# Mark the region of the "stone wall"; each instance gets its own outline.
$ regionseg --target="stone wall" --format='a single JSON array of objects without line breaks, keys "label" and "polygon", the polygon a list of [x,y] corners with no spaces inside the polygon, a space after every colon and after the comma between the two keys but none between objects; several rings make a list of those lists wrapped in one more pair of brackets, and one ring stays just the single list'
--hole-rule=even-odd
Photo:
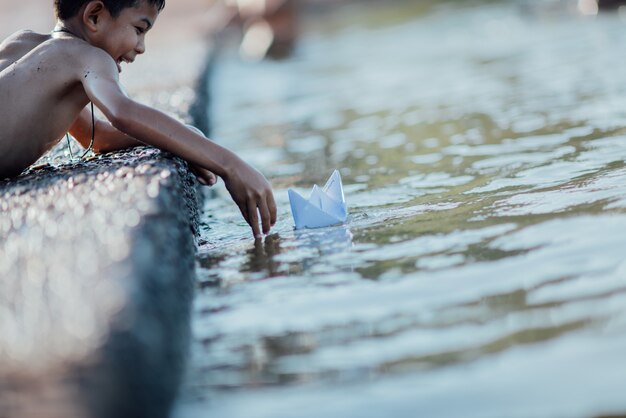
[{"label": "stone wall", "polygon": [[87,161],[34,169],[14,180],[0,182],[0,367],[0,417],[51,416],[134,416],[166,416],[178,384],[189,338],[189,313],[194,277],[194,234],[197,228],[200,197],[195,179],[187,171],[185,163],[157,150],[142,148],[100,156]]}]

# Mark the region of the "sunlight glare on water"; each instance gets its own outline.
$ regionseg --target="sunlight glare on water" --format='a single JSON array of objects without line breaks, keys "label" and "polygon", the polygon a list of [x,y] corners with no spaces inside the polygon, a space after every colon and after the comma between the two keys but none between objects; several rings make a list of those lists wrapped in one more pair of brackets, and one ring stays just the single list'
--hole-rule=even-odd
[{"label": "sunlight glare on water", "polygon": [[[311,21],[296,55],[288,61],[246,64],[229,55],[221,58],[213,80],[215,135],[268,175],[274,185],[280,217],[274,232],[262,243],[252,243],[249,230],[222,188],[219,198],[207,201],[198,273],[199,283],[193,323],[195,343],[179,416],[269,417],[426,416],[501,417],[590,416],[626,412],[622,387],[626,382],[626,210],[626,24],[615,13],[586,18],[566,12],[544,14],[539,1],[536,9],[523,2],[445,2],[436,7],[353,5]],[[335,167],[341,170],[350,213],[347,225],[317,230],[294,231],[286,191],[291,186],[304,193],[315,183],[322,184]]]}]

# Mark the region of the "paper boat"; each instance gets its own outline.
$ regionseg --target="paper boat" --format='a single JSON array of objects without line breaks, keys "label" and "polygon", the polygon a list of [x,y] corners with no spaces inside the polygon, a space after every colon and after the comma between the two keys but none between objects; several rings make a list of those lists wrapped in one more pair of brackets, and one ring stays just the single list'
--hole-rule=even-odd
[{"label": "paper boat", "polygon": [[296,229],[307,228],[319,228],[344,223],[347,218],[347,206],[345,200],[341,178],[339,173],[336,169],[322,189],[315,184],[308,200],[292,189],[288,190],[289,199]]}]

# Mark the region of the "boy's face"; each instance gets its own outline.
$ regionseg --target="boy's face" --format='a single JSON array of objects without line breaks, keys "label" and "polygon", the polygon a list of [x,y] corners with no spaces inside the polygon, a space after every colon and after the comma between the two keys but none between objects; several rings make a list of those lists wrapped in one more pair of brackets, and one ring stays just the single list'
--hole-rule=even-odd
[{"label": "boy's face", "polygon": [[158,9],[145,0],[140,0],[138,6],[123,9],[117,17],[112,17],[107,11],[102,14],[100,25],[102,35],[99,39],[96,46],[100,47],[110,54],[115,61],[121,73],[121,62],[130,63],[134,61],[137,55],[142,54],[145,50],[145,38],[146,34],[153,26],[158,16]]}]

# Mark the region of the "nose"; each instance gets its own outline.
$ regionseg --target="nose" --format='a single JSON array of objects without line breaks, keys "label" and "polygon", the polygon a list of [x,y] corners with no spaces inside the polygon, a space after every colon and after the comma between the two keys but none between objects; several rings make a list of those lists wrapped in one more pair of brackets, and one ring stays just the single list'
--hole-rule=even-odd
[{"label": "nose", "polygon": [[135,48],[135,50],[137,54],[143,54],[145,51],[145,42],[143,37],[141,37],[138,42]]}]

